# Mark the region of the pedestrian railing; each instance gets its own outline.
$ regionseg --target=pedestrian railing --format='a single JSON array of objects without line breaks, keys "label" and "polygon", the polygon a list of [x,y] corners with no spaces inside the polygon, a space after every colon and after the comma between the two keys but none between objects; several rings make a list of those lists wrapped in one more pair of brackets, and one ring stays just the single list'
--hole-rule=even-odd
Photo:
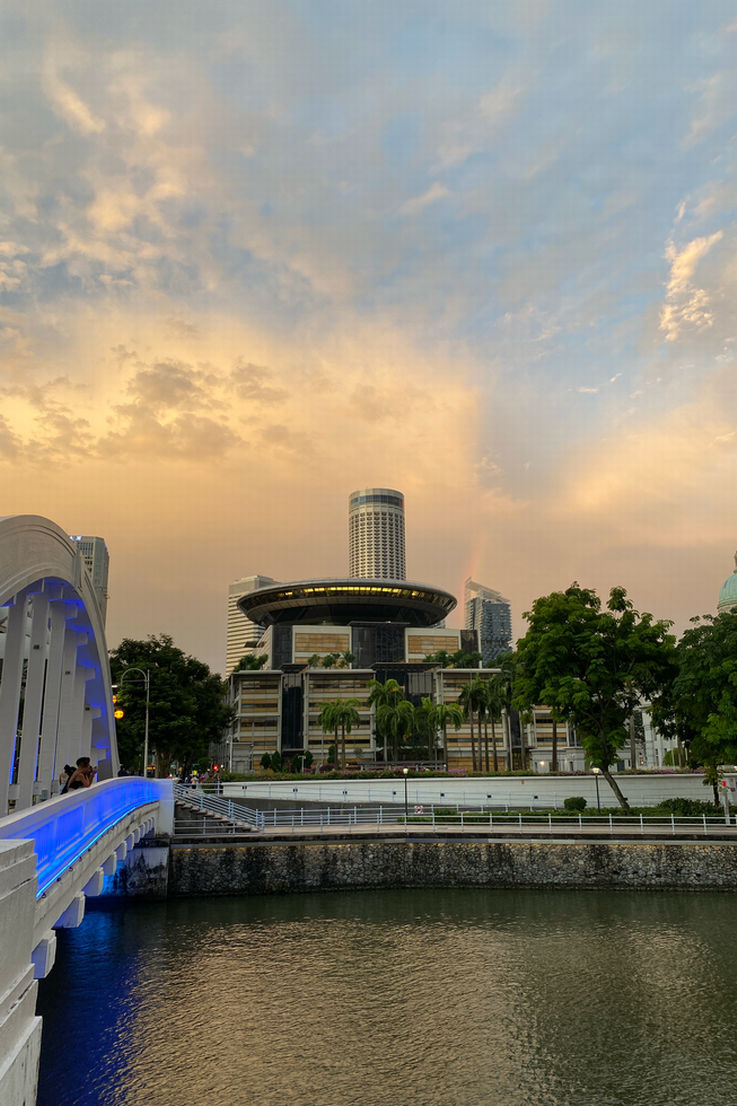
[{"label": "pedestrian railing", "polygon": [[[286,809],[256,810],[216,794],[175,784],[173,795],[193,809],[227,823],[231,832],[282,830],[330,831],[342,827],[402,828],[415,834],[446,829],[510,832],[528,829],[549,832],[574,832],[583,835],[590,831],[602,835],[642,833],[691,834],[696,832],[714,836],[728,830],[724,817],[713,815],[690,817],[672,815],[614,814],[590,815],[516,812],[478,807],[467,807],[432,804],[416,804],[405,806],[401,803],[375,805],[346,803],[325,807],[314,805]],[[203,821],[201,833],[212,833],[214,829]],[[729,834],[737,836],[737,816]]]}]

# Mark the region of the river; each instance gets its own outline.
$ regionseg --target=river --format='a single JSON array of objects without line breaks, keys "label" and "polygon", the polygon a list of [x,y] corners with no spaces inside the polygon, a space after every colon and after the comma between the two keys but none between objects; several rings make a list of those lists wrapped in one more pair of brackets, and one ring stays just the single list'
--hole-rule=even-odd
[{"label": "river", "polygon": [[737,944],[734,939],[737,899],[731,894],[401,890],[336,894],[137,903],[91,909],[78,930],[59,931],[56,967],[40,985],[39,1010],[44,1019],[38,1106],[241,1106],[523,1106],[714,1106],[737,1101]]}]

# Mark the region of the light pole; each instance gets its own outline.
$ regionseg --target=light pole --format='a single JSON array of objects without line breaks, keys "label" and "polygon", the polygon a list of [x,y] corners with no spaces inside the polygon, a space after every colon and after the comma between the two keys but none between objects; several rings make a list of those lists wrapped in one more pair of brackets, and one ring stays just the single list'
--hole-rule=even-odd
[{"label": "light pole", "polygon": [[408,768],[404,767],[402,771],[404,776],[404,796],[405,818],[405,832],[407,835],[408,829]]},{"label": "light pole", "polygon": [[120,682],[118,686],[122,687],[125,677],[132,673],[136,673],[141,675],[143,679],[146,698],[145,703],[144,744],[143,769],[143,776],[147,779],[147,769],[149,734],[149,715],[150,681],[150,671],[141,669],[136,667],[125,668],[121,675]]},{"label": "light pole", "polygon": [[594,776],[596,788],[597,804],[597,809],[600,813],[601,809],[600,799],[599,784],[599,776],[601,773],[601,769],[595,766],[592,770]]}]

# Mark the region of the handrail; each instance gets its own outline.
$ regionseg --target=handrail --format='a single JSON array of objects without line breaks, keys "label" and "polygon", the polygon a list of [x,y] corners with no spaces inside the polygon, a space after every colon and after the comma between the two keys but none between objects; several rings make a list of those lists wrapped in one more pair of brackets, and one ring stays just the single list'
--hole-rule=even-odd
[{"label": "handrail", "polygon": [[202,812],[225,818],[235,825],[244,825],[257,830],[263,829],[263,812],[242,806],[230,799],[224,799],[216,794],[206,793],[199,789],[190,788],[175,781],[173,788],[174,798],[195,808]]},{"label": "handrail", "polygon": [[33,839],[38,883],[37,897],[103,835],[136,809],[158,801],[165,796],[170,781],[128,777],[95,783],[90,788],[80,789],[38,804],[30,809],[0,819],[0,840]]},{"label": "handrail", "polygon": [[175,784],[175,796],[201,812],[214,814],[229,820],[233,826],[244,825],[256,831],[281,830],[327,831],[340,827],[375,827],[403,826],[405,831],[452,828],[504,831],[511,828],[542,827],[550,834],[574,829],[583,835],[588,829],[614,836],[618,830],[642,832],[664,830],[675,836],[676,831],[710,833],[726,830],[729,837],[737,834],[737,826],[726,826],[722,817],[705,815],[696,818],[676,815],[610,814],[583,816],[579,813],[565,814],[510,812],[480,808],[454,808],[443,804],[416,805],[411,807],[405,824],[404,804],[397,802],[377,805],[345,803],[326,807],[314,805],[264,811],[254,810],[231,800]]}]

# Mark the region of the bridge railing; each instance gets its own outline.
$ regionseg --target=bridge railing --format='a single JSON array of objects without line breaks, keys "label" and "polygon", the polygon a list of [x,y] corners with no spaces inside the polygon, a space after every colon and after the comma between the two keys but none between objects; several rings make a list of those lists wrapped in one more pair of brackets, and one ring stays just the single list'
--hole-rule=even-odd
[{"label": "bridge railing", "polygon": [[93,844],[125,817],[139,807],[170,797],[171,781],[127,777],[102,782],[46,801],[28,810],[0,819],[0,840],[33,839],[37,861],[37,897],[41,896],[47,888]]}]

